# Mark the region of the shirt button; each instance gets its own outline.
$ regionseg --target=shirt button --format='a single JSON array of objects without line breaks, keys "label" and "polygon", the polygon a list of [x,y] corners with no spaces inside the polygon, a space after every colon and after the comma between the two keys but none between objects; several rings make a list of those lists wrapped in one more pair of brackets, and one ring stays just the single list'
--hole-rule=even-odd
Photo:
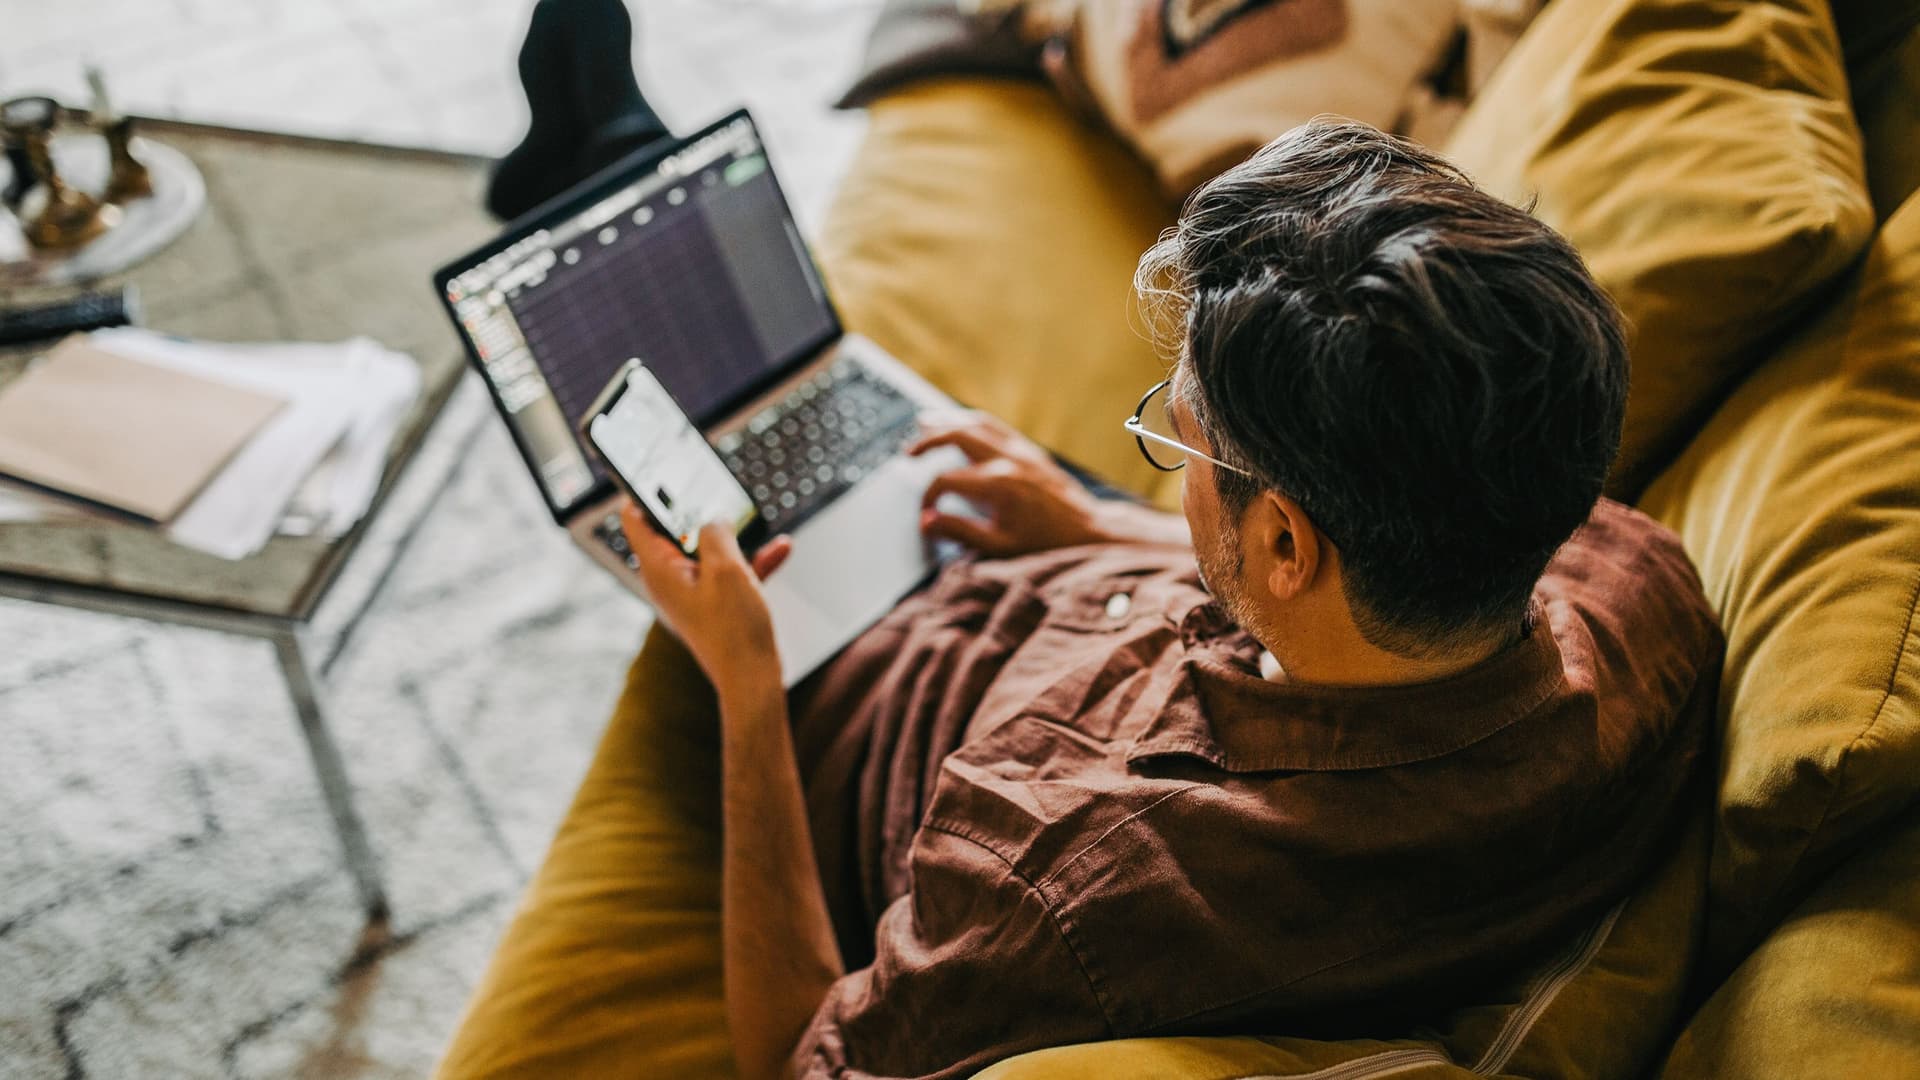
[{"label": "shirt button", "polygon": [[1130,593],[1115,593],[1106,601],[1105,612],[1108,618],[1114,620],[1119,620],[1125,617],[1130,610],[1131,604]]}]

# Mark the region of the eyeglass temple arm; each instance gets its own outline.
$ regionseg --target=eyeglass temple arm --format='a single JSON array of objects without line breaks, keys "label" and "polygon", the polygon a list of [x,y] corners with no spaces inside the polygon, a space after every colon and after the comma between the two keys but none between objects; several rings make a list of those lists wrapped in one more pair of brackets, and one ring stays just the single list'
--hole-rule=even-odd
[{"label": "eyeglass temple arm", "polygon": [[1137,415],[1124,422],[1124,428],[1138,437],[1150,439],[1156,442],[1207,461],[1216,466],[1254,480],[1253,474],[1246,470],[1223,461],[1166,436],[1154,432],[1145,428]]}]

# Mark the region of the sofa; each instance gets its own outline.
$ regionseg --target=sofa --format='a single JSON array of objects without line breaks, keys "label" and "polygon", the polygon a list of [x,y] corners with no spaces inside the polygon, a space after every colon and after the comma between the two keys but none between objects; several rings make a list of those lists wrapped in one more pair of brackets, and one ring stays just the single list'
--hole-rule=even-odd
[{"label": "sofa", "polygon": [[[1282,1033],[1137,1038],[1035,1051],[986,1070],[993,1079],[1175,1076],[1920,1077],[1920,319],[1920,4],[1805,0],[1556,0],[1526,32],[1442,147],[1488,188],[1535,205],[1576,243],[1635,325],[1628,443],[1612,489],[1676,530],[1694,559],[1728,636],[1711,777],[1662,864],[1631,896],[1533,965],[1416,1028],[1321,1040]],[[872,102],[869,132],[818,241],[819,258],[846,320],[966,403],[998,413],[1103,480],[1171,507],[1178,481],[1145,466],[1119,424],[1167,365],[1130,299],[1134,260],[1178,210],[1130,150],[1029,79],[959,76],[913,81]],[[675,641],[656,632],[642,649],[592,767],[442,1063],[443,1076],[725,1076],[731,1071],[720,984],[717,767],[712,695]]]}]

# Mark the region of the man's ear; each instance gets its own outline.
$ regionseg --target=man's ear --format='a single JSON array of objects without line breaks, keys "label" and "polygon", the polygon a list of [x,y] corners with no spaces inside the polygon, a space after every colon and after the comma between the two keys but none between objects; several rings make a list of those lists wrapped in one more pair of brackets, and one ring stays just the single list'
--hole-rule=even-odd
[{"label": "man's ear", "polygon": [[1266,586],[1275,599],[1290,600],[1310,588],[1321,570],[1324,552],[1320,535],[1300,504],[1280,493],[1267,489],[1254,500],[1245,519],[1245,533],[1258,547],[1266,565]]}]

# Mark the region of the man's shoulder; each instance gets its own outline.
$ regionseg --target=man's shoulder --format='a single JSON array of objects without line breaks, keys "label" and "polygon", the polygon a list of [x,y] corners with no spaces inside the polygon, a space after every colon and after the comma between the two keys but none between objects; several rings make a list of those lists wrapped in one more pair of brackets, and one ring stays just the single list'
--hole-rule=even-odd
[{"label": "man's shoulder", "polygon": [[[1601,622],[1643,630],[1663,623],[1671,632],[1660,636],[1672,643],[1717,653],[1722,646],[1717,619],[1696,570],[1677,534],[1639,510],[1602,498],[1589,518],[1551,559],[1536,591],[1546,602],[1562,602]],[[1637,647],[1651,647],[1659,641],[1640,641]]]},{"label": "man's shoulder", "polygon": [[1596,504],[1587,521],[1580,526],[1556,554],[1547,569],[1547,574],[1565,573],[1569,561],[1590,565],[1594,560],[1621,566],[1671,564],[1685,568],[1686,576],[1692,578],[1697,591],[1698,581],[1679,537],[1662,523],[1635,508],[1603,497]]},{"label": "man's shoulder", "polygon": [[1556,555],[1536,590],[1537,608],[1553,635],[1562,657],[1563,703],[1591,717],[1602,774],[1616,768],[1623,778],[1672,756],[1695,758],[1716,700],[1725,644],[1716,615],[1681,541],[1674,533],[1639,511],[1603,500],[1590,519]]}]

